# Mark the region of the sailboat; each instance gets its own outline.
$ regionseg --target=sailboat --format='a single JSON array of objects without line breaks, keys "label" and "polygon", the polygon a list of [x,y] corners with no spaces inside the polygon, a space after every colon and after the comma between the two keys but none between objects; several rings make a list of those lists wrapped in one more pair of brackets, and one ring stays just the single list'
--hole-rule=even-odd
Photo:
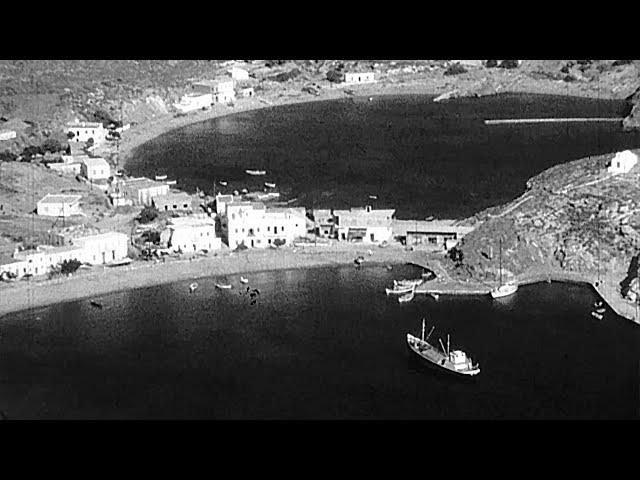
[{"label": "sailboat", "polygon": [[500,298],[508,296],[514,293],[518,290],[518,286],[514,283],[510,283],[504,284],[502,282],[502,239],[500,239],[500,256],[499,254],[500,262],[500,271],[499,269],[500,281],[499,286],[495,288],[490,291],[492,298]]},{"label": "sailboat", "polygon": [[435,327],[434,325],[425,339],[425,318],[422,321],[422,332],[420,338],[416,337],[409,333],[406,336],[409,349],[422,359],[427,361],[431,364],[452,373],[467,376],[474,376],[480,373],[479,363],[474,365],[472,359],[464,352],[460,350],[450,351],[450,346],[449,335],[447,335],[447,349],[445,349],[441,340],[439,340],[442,352],[428,342],[428,340]]},{"label": "sailboat", "polygon": [[398,302],[401,303],[407,303],[413,300],[415,296],[415,286],[412,286],[410,292],[404,294],[398,297]]}]

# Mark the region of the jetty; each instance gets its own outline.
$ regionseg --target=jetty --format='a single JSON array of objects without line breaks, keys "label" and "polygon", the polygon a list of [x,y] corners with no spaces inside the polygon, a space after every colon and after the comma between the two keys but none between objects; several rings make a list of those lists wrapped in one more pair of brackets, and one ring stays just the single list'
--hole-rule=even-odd
[{"label": "jetty", "polygon": [[484,119],[484,125],[514,124],[543,123],[559,123],[582,122],[622,122],[624,118],[600,117],[588,117],[584,118],[535,118],[513,119]]}]

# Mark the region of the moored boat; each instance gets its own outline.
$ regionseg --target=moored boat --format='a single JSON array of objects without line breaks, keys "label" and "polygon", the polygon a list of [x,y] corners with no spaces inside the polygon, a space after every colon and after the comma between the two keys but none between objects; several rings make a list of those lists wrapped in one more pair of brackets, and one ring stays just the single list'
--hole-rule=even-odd
[{"label": "moored boat", "polygon": [[112,262],[106,264],[107,267],[114,267],[126,265],[130,264],[133,260],[132,259],[127,257],[127,258]]},{"label": "moored boat", "polygon": [[217,283],[215,284],[216,288],[221,289],[231,289],[232,287],[232,285],[230,284],[223,284]]},{"label": "moored boat", "polygon": [[243,285],[244,284],[248,283],[249,280],[246,278],[242,276],[240,277],[240,281]]},{"label": "moored boat", "polygon": [[471,358],[464,352],[460,350],[450,351],[449,335],[447,338],[447,349],[445,349],[441,340],[439,340],[442,351],[432,345],[427,341],[435,327],[430,330],[429,334],[425,339],[425,321],[423,318],[422,329],[422,333],[420,338],[416,337],[409,333],[406,336],[408,348],[414,353],[431,364],[449,372],[459,375],[470,376],[474,376],[480,373],[479,363],[474,364]]},{"label": "moored boat", "polygon": [[416,287],[422,284],[424,280],[420,279],[404,279],[398,281],[394,280],[394,286],[407,287]]},{"label": "moored boat", "polygon": [[387,295],[403,295],[411,292],[415,288],[412,286],[406,286],[402,287],[397,285],[392,289],[386,288],[385,290]]},{"label": "moored boat", "polygon": [[269,188],[275,188],[276,186],[276,184],[275,183],[265,182],[264,185]]},{"label": "moored boat", "polygon": [[163,181],[167,179],[167,175],[166,174],[164,175],[156,175],[155,178],[156,181]]},{"label": "moored boat", "polygon": [[177,180],[167,180],[164,182],[168,185],[175,185],[177,184]]},{"label": "moored boat", "polygon": [[228,182],[224,181],[219,181],[219,184],[223,186],[227,186],[228,184]]},{"label": "moored boat", "polygon": [[194,282],[190,284],[189,288],[191,293],[195,291],[198,287],[198,284],[195,282]]},{"label": "moored boat", "polygon": [[398,302],[401,303],[407,303],[413,300],[415,296],[415,287],[412,287],[410,292],[402,295],[398,297]]},{"label": "moored boat", "polygon": [[92,306],[97,308],[102,309],[103,307],[103,305],[97,301],[91,300],[90,303]]},{"label": "moored boat", "polygon": [[250,175],[265,175],[267,171],[263,170],[253,170],[249,169],[244,171]]},{"label": "moored boat", "polygon": [[499,286],[491,290],[490,293],[493,299],[505,297],[513,294],[518,290],[518,286],[516,283],[510,282],[506,284],[502,284],[502,239],[500,239],[500,254],[499,256],[500,260],[499,275],[500,277],[499,282]]}]

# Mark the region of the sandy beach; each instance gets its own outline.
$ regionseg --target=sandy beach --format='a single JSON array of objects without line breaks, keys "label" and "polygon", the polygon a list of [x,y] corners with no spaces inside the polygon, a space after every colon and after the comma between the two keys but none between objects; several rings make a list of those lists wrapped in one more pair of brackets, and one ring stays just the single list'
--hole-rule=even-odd
[{"label": "sandy beach", "polygon": [[[25,280],[13,283],[0,284],[0,316],[13,312],[41,307],[52,304],[94,297],[120,291],[167,283],[192,280],[199,278],[246,274],[256,272],[338,265],[354,265],[353,260],[359,255],[365,256],[365,264],[394,264],[418,261],[428,256],[423,252],[410,252],[396,246],[390,246],[384,249],[373,246],[336,244],[329,246],[309,246],[297,248],[285,248],[278,250],[249,250],[238,253],[220,253],[216,256],[197,257],[193,259],[172,259],[162,263],[138,261],[127,266],[111,268],[96,266],[89,270],[79,270],[73,276],[48,280]],[[228,278],[230,282],[236,284],[238,279]]]}]

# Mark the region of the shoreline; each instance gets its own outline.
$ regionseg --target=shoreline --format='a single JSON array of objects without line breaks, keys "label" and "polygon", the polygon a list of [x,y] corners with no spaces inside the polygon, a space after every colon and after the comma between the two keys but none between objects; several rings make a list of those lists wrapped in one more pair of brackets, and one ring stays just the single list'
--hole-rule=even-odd
[{"label": "shoreline", "polygon": [[[392,82],[383,80],[370,84],[324,87],[318,96],[303,93],[299,89],[288,94],[270,90],[267,95],[245,98],[238,98],[232,108],[225,105],[215,105],[205,112],[193,112],[181,117],[176,117],[170,113],[131,127],[123,137],[120,146],[120,158],[124,167],[132,157],[137,148],[159,136],[176,129],[229,115],[274,107],[366,96],[399,95],[427,95],[436,97],[446,92],[455,90],[461,93],[450,100],[505,94],[557,95],[566,97],[593,98],[604,100],[623,100],[627,97],[614,87],[603,91],[586,84],[577,84],[547,80],[538,80],[520,77],[507,86],[496,85],[488,92],[481,91],[478,82],[461,79],[459,87],[453,87],[447,78],[430,79],[422,81],[402,81]],[[346,94],[344,89],[354,91],[353,95]]]},{"label": "shoreline", "polygon": [[[240,253],[223,253],[216,256],[197,257],[190,259],[169,260],[165,263],[135,261],[130,266],[118,267],[92,267],[91,271],[79,271],[71,277],[64,277],[48,280],[21,281],[0,285],[0,297],[4,299],[0,305],[0,321],[6,315],[68,302],[92,298],[128,290],[209,277],[219,277],[282,270],[354,265],[353,261],[356,255],[364,255],[366,265],[410,263],[425,253],[407,251],[393,245],[384,249],[373,246],[336,245],[325,247],[301,247],[294,249],[245,251]],[[366,250],[371,250],[374,255],[368,255]],[[235,285],[239,279],[233,279]]]}]

